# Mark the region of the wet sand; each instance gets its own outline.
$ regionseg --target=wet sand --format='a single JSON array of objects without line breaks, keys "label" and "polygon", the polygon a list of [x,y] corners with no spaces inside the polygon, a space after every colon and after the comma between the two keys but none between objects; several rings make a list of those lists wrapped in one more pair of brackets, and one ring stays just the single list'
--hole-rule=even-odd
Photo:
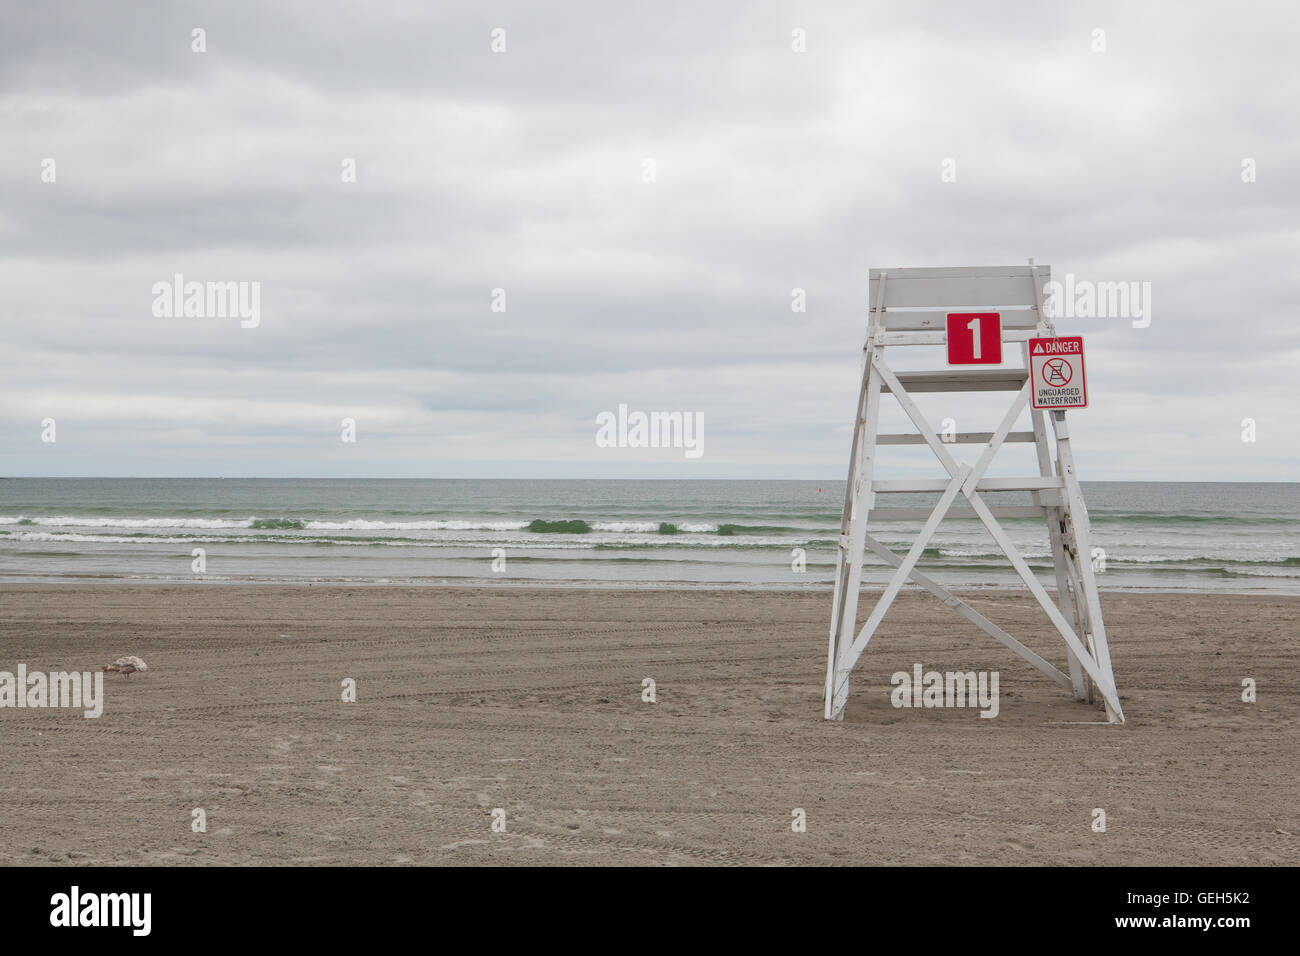
[{"label": "wet sand", "polygon": [[[131,653],[149,662],[146,676],[105,675],[105,714],[89,721],[76,710],[0,709],[0,864],[652,864],[1294,864],[1300,861],[1300,598],[1103,594],[1103,603],[1127,725],[1100,725],[1102,710],[1080,702],[926,594],[903,594],[859,664],[845,722],[820,719],[830,594],[235,586],[101,584],[0,588],[0,670],[89,670]],[[918,663],[928,670],[998,670],[1001,712],[985,720],[973,709],[894,709],[889,675]],[[1064,647],[1029,595],[980,593],[971,603],[1061,667]],[[1258,702],[1240,701],[1244,677],[1258,681]],[[657,704],[640,700],[645,677],[656,681]],[[207,833],[191,832],[193,809],[206,811]],[[341,701],[343,679],[356,680],[357,702]],[[807,832],[791,831],[793,809],[806,810]],[[1106,810],[1107,832],[1092,831],[1094,807]],[[505,810],[506,832],[492,832],[492,809]]]}]

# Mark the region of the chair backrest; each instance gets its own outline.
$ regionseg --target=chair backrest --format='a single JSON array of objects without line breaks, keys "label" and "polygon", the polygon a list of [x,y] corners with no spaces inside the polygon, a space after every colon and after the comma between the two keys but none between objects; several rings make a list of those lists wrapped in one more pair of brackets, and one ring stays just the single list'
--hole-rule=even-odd
[{"label": "chair backrest", "polygon": [[954,311],[997,311],[1001,313],[1003,330],[1037,328],[1042,320],[1043,290],[1051,280],[1050,266],[1018,265],[995,267],[870,269],[870,318],[877,328],[887,331],[945,331],[947,313]]}]

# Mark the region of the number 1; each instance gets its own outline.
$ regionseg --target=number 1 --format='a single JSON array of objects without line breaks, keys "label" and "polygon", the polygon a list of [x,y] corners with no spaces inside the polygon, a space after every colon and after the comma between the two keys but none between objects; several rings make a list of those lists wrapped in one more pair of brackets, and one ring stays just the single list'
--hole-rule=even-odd
[{"label": "number 1", "polygon": [[967,324],[967,329],[972,331],[973,343],[973,358],[978,360],[982,358],[980,332],[980,318],[974,318]]}]

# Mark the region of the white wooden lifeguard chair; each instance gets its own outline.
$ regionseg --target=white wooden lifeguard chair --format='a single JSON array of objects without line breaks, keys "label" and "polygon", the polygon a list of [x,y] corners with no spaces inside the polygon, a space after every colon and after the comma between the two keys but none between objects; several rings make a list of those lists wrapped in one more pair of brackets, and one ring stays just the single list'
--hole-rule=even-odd
[{"label": "white wooden lifeguard chair", "polygon": [[[1092,561],[1088,516],[1076,474],[1064,411],[1031,408],[1029,339],[1057,335],[1043,304],[1043,288],[1050,280],[1050,266],[1035,266],[1031,258],[1028,265],[1005,267],[876,269],[870,270],[870,311],[838,552],[825,687],[825,719],[841,719],[849,695],[851,671],[905,582],[911,581],[929,592],[1081,699],[1094,700],[1094,689],[1101,695],[1109,721],[1124,722],[1115,684]],[[936,528],[960,495],[982,522],[1066,642],[1068,676],[916,567]],[[1022,343],[1024,368],[951,365],[940,370],[893,372],[884,357],[892,346],[948,345],[948,315],[961,310],[999,313],[1002,343]],[[960,432],[946,437],[957,443],[984,445],[974,465],[959,464],[912,399],[913,392],[1016,392],[1010,408],[993,432]],[[1043,588],[997,519],[1012,517],[1042,517],[1046,522],[1055,569],[1056,601]],[[928,444],[948,475],[932,480],[876,480],[878,445]],[[865,547],[896,569],[860,631],[856,624]],[[1015,478],[984,477],[990,463],[1004,442],[1035,442],[1039,474]],[[905,555],[897,554],[868,533],[873,521],[926,518],[916,539]],[[918,433],[877,434],[882,391],[894,396]],[[927,492],[941,495],[933,509],[876,507],[877,494]],[[981,492],[1031,491],[1033,505],[991,505],[981,500]],[[1010,430],[1028,407],[1032,431]]]}]

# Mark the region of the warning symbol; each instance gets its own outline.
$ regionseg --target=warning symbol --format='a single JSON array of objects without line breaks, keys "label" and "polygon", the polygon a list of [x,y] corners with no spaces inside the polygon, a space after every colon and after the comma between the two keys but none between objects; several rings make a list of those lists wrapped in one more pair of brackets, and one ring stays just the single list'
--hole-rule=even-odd
[{"label": "warning symbol", "polygon": [[1072,376],[1072,366],[1068,361],[1062,358],[1055,358],[1044,361],[1043,376],[1046,384],[1056,387],[1060,387],[1068,384]]},{"label": "warning symbol", "polygon": [[1064,336],[1052,338],[1030,338],[1030,375],[1033,407],[1055,409],[1079,408],[1087,406],[1086,383],[1082,336]]}]

